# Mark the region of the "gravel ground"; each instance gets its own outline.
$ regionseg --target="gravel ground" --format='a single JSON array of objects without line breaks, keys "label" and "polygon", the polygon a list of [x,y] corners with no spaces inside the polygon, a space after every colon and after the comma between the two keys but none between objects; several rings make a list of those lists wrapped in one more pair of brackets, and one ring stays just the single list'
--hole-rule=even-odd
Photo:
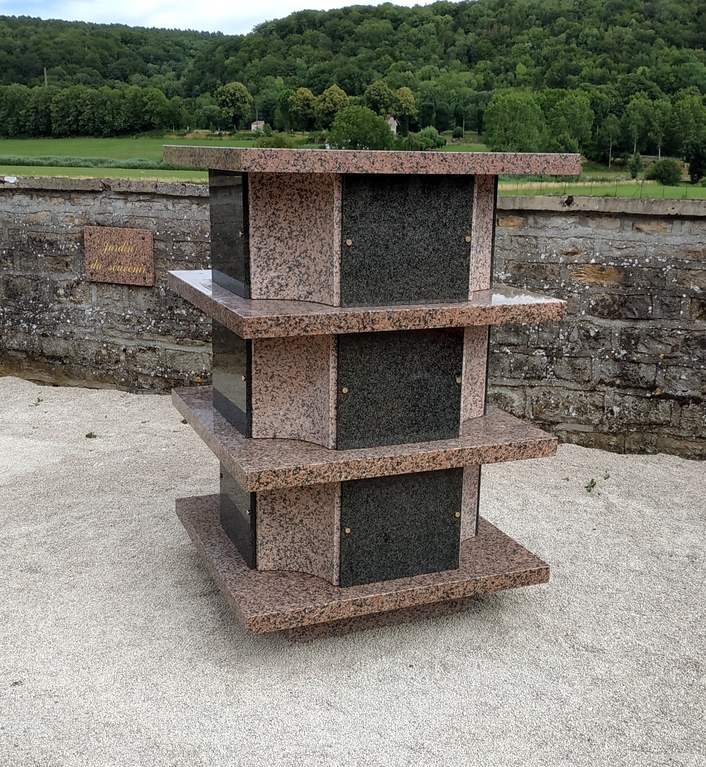
[{"label": "gravel ground", "polygon": [[257,765],[556,766],[706,765],[706,609],[706,465],[669,456],[624,456],[566,445],[554,458],[485,467],[481,513],[552,565],[551,584],[482,597],[464,614],[298,645],[277,636],[248,637],[237,626],[174,514],[175,497],[217,492],[218,463],[165,398],[103,390],[43,387],[7,376],[0,385],[0,765],[179,766]]}]

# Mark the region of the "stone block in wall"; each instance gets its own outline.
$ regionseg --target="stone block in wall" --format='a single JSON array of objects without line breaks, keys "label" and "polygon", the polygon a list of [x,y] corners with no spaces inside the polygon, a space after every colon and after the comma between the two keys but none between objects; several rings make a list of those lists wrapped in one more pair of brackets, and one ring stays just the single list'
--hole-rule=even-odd
[{"label": "stone block in wall", "polygon": [[615,392],[612,396],[612,403],[607,412],[607,422],[619,422],[619,429],[636,425],[644,425],[657,426],[670,424],[672,416],[672,405],[670,401],[662,400],[656,397],[650,397],[631,395]]},{"label": "stone block in wall", "polygon": [[655,385],[659,391],[679,396],[702,395],[704,391],[703,387],[704,381],[704,365],[698,365],[691,366],[670,365],[662,367],[656,372]]},{"label": "stone block in wall", "polygon": [[627,362],[614,358],[598,358],[593,361],[593,376],[594,384],[620,388],[643,389],[652,392],[655,388],[655,383],[657,368],[656,364],[635,363]]},{"label": "stone block in wall", "polygon": [[622,359],[629,361],[653,363],[660,359],[679,359],[682,355],[682,349],[686,336],[686,331],[669,327],[656,327],[650,324],[646,326],[627,326],[620,329],[620,350],[622,354]]},{"label": "stone block in wall", "polygon": [[615,434],[598,431],[589,431],[565,429],[558,427],[552,430],[558,436],[560,441],[564,443],[575,444],[584,447],[605,450],[613,452],[621,453],[625,452],[625,435],[621,434]]},{"label": "stone block in wall", "polygon": [[543,424],[574,423],[598,425],[604,418],[604,395],[599,392],[595,392],[555,387],[541,387],[537,386],[531,391],[530,402],[531,419]]},{"label": "stone block in wall", "polygon": [[490,388],[488,395],[489,403],[517,417],[524,417],[526,410],[526,392],[524,386],[518,386],[514,387],[498,385],[496,384]]},{"label": "stone block in wall", "polygon": [[592,359],[589,357],[561,357],[555,360],[552,370],[554,377],[568,381],[573,381],[579,383],[587,383],[591,380],[593,375],[592,366]]}]

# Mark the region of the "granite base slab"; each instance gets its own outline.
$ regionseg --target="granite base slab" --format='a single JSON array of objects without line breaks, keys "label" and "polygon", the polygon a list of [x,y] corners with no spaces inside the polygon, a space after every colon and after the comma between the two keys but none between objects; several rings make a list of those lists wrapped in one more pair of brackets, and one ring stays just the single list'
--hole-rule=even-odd
[{"label": "granite base slab", "polygon": [[219,524],[219,495],[177,499],[177,514],[222,593],[244,629],[251,634],[288,631],[290,638],[304,640],[342,631],[369,628],[389,622],[401,622],[437,613],[444,608],[452,612],[463,609],[474,596],[506,589],[549,582],[549,565],[484,520],[480,520],[478,535],[461,543],[459,569],[344,588],[335,586],[319,578],[299,573],[280,571],[258,571],[249,569]]}]

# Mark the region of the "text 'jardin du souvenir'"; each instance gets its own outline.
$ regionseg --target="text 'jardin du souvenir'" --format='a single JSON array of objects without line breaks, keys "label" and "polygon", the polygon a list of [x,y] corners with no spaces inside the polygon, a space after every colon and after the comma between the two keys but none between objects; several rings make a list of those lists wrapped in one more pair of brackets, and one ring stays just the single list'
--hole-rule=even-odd
[{"label": "text 'jardin du souvenir'", "polygon": [[85,226],[84,233],[86,275],[89,281],[148,286],[153,286],[155,281],[154,264],[153,235],[150,230],[109,227]]}]

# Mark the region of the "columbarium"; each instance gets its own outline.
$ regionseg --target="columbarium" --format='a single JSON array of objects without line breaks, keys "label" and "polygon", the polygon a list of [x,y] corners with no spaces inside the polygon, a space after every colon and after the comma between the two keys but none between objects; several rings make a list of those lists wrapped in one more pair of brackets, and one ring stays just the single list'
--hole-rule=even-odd
[{"label": "columbarium", "polygon": [[209,168],[212,270],[171,272],[170,287],[213,319],[213,386],[174,390],[173,403],[221,462],[220,495],[177,500],[177,513],[243,628],[252,633],[285,631],[290,638],[301,640],[463,609],[475,595],[548,581],[550,566],[478,515],[481,464],[554,455],[557,439],[486,404],[489,326],[502,323],[532,323],[563,318],[564,301],[491,284],[498,174],[578,174],[578,155],[546,154],[399,152],[164,147],[165,162]]}]

